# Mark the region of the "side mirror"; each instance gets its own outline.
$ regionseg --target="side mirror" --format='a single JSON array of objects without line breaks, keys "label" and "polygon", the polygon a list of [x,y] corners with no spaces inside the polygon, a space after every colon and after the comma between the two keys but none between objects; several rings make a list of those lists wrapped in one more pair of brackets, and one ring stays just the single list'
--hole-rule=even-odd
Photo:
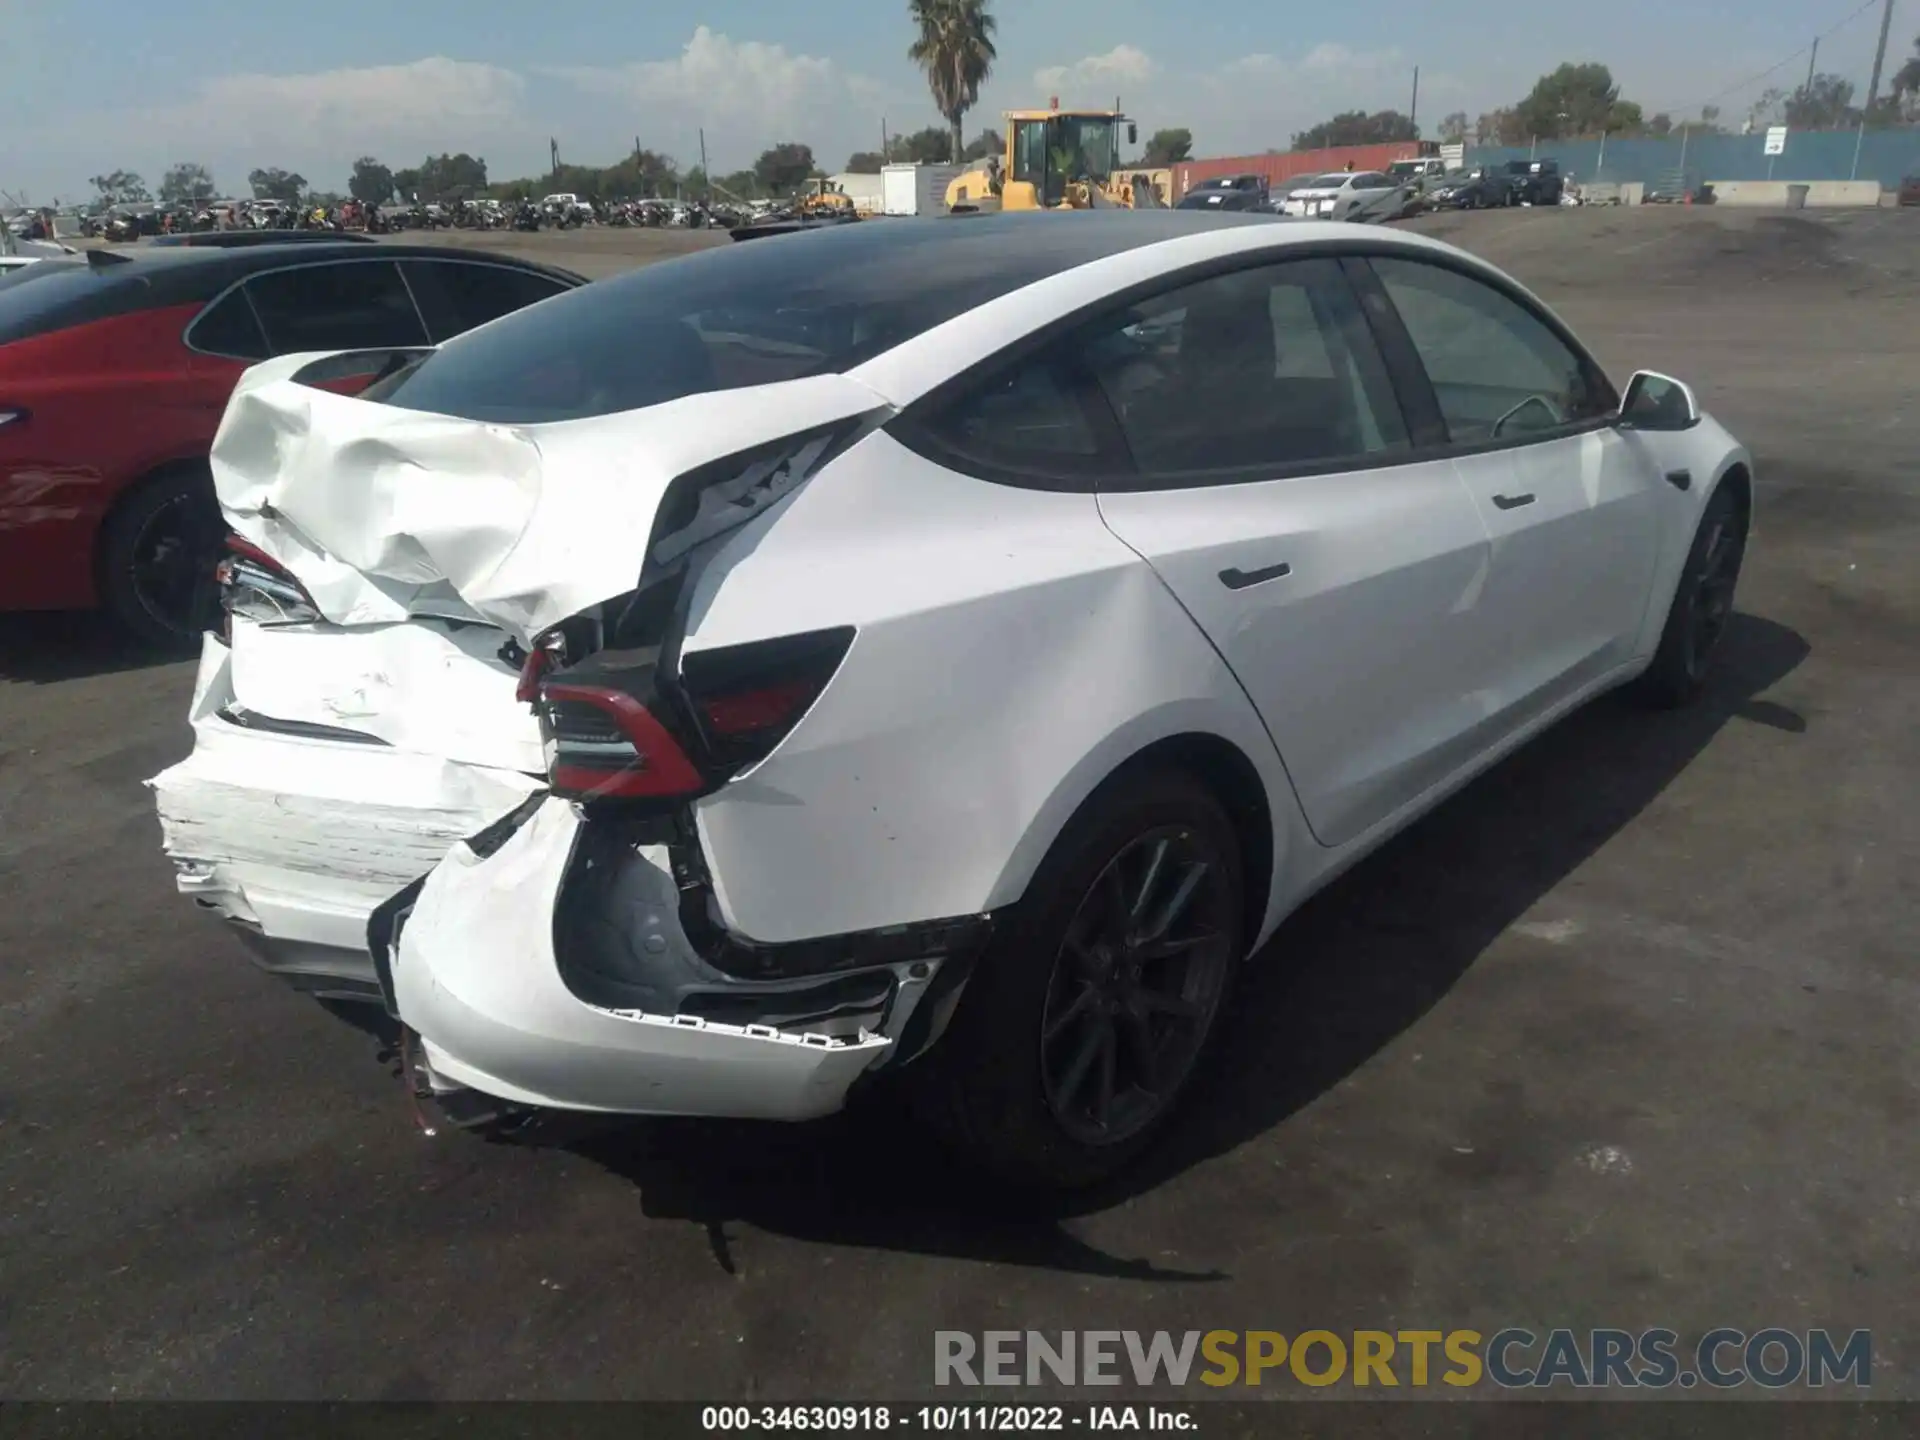
[{"label": "side mirror", "polygon": [[1656,372],[1640,371],[1631,377],[1622,400],[1619,419],[1622,427],[1647,431],[1678,431],[1690,428],[1700,422],[1701,412],[1693,391],[1683,382]]}]

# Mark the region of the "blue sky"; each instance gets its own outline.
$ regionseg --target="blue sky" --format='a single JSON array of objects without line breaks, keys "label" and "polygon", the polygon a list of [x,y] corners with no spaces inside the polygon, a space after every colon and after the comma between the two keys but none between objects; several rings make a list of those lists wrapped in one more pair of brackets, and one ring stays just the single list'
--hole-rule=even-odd
[{"label": "blue sky", "polygon": [[[496,179],[540,172],[553,134],[565,159],[605,163],[639,140],[692,164],[703,125],[715,169],[739,168],[774,140],[805,140],[829,169],[877,142],[883,117],[895,131],[935,121],[923,84],[904,56],[911,37],[903,0],[711,0],[685,7],[592,0],[0,0],[0,82],[9,98],[8,144],[0,152],[0,187],[40,202],[83,195],[88,175],[125,166],[155,181],[170,162],[199,159],[232,191],[254,165],[283,165],[326,187],[342,187],[353,157],[369,152],[397,167],[443,149],[483,154]],[[1476,114],[1513,101],[1561,59],[1609,64],[1630,99],[1680,115],[1845,19],[1857,0],[1634,0],[1574,7],[1480,0],[1467,11],[1413,0],[1304,0],[1284,8],[1257,0],[997,0],[1001,60],[969,131],[1010,105],[1108,102],[1116,93],[1144,127],[1188,125],[1202,155],[1285,148],[1292,133],[1342,108],[1407,107],[1413,66],[1422,67],[1420,113],[1428,132],[1447,110]],[[1879,15],[1877,3],[1821,42],[1820,68],[1848,75],[1863,92]],[[1805,58],[1719,99],[1728,118],[1737,117],[1765,84],[1795,85],[1804,77]],[[1897,0],[1890,57],[1907,54],[1920,23],[1920,0]]]}]

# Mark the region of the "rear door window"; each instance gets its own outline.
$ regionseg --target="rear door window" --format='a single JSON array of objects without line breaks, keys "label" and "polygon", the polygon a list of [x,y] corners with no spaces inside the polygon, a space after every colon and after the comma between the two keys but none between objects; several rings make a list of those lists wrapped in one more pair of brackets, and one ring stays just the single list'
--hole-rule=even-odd
[{"label": "rear door window", "polygon": [[1409,444],[1391,382],[1354,296],[1335,261],[1314,259],[1263,266],[1202,280],[1138,303],[1080,333],[1077,350],[1113,408],[1145,487],[1266,478],[1301,468],[1364,468],[1380,456]]},{"label": "rear door window", "polygon": [[265,359],[269,353],[266,339],[243,287],[235,287],[201,314],[186,332],[187,343],[192,349],[211,355],[250,360]]},{"label": "rear door window", "polygon": [[390,261],[352,261],[309,265],[256,276],[245,286],[274,353],[390,347],[424,346],[429,343],[425,328],[397,265]]},{"label": "rear door window", "polygon": [[573,288],[558,280],[535,272],[503,265],[445,260],[407,260],[401,266],[436,343]]}]

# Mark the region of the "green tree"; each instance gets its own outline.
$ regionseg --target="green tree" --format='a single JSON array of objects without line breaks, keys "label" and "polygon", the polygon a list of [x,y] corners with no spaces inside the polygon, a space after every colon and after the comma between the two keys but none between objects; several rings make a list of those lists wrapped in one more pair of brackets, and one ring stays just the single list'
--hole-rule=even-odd
[{"label": "green tree", "polygon": [[1414,120],[1397,111],[1385,110],[1370,114],[1357,110],[1338,114],[1330,120],[1295,134],[1291,145],[1295,151],[1416,140],[1419,134]]},{"label": "green tree", "polygon": [[1441,120],[1438,131],[1440,139],[1447,143],[1464,143],[1468,132],[1470,122],[1465,111],[1457,111],[1449,114]]},{"label": "green tree", "polygon": [[1658,112],[1647,121],[1645,128],[1647,134],[1656,137],[1663,138],[1669,135],[1674,127],[1670,116],[1664,112]]},{"label": "green tree", "polygon": [[777,195],[789,193],[800,187],[816,168],[811,147],[797,142],[782,142],[763,152],[755,163],[754,172],[762,187],[771,194]]},{"label": "green tree", "polygon": [[1798,130],[1819,130],[1849,127],[1858,121],[1859,113],[1852,105],[1854,90],[1852,82],[1836,75],[1821,72],[1813,77],[1811,83],[1797,88],[1784,104],[1785,123]]},{"label": "green tree", "polygon": [[461,152],[427,157],[418,169],[416,187],[424,199],[438,201],[470,198],[487,190],[486,160]]},{"label": "green tree", "polygon": [[406,168],[393,172],[393,189],[403,201],[412,201],[417,198],[421,183],[421,171],[417,168]]},{"label": "green tree", "polygon": [[981,130],[965,148],[962,158],[965,163],[982,160],[991,155],[1005,155],[1005,135],[1000,129],[989,127]]},{"label": "green tree", "polygon": [[384,205],[392,199],[395,186],[395,174],[373,156],[362,156],[354,162],[348,188],[351,195],[365,205]]},{"label": "green tree", "polygon": [[277,167],[255,169],[249,173],[248,180],[254,199],[269,199],[293,203],[298,203],[309,184],[303,176]]},{"label": "green tree", "polygon": [[919,31],[908,56],[925,71],[936,108],[950,125],[950,146],[945,157],[959,163],[965,151],[963,124],[965,114],[977,101],[979,92],[998,56],[993,37],[998,24],[983,0],[908,0],[909,15]]},{"label": "green tree", "polygon": [[1746,123],[1749,130],[1770,126],[1781,122],[1785,96],[1785,92],[1777,88],[1769,88],[1754,101],[1749,110]]},{"label": "green tree", "polygon": [[1638,128],[1641,118],[1638,105],[1621,106],[1619,89],[1606,65],[1595,63],[1563,63],[1553,72],[1540,78],[1530,93],[1513,107],[1523,138],[1555,139]]},{"label": "green tree", "polygon": [[196,162],[180,162],[170,167],[165,173],[159,187],[158,198],[166,204],[198,204],[213,199],[216,194],[216,187],[207,166]]},{"label": "green tree", "polygon": [[151,198],[141,175],[121,168],[105,174],[91,177],[89,182],[98,192],[100,203],[107,205],[145,202]]},{"label": "green tree", "polygon": [[738,199],[747,200],[758,198],[759,188],[758,178],[752,170],[741,170],[729,174],[716,181],[714,189]]},{"label": "green tree", "polygon": [[848,173],[859,174],[880,174],[885,162],[885,157],[878,152],[855,152],[849,158],[845,168]]},{"label": "green tree", "polygon": [[1156,131],[1148,139],[1141,163],[1150,167],[1164,167],[1191,158],[1193,151],[1193,140],[1191,130],[1184,128],[1169,128]]},{"label": "green tree", "polygon": [[1476,122],[1474,128],[1477,143],[1481,145],[1513,145],[1525,143],[1528,137],[1513,107],[1503,107],[1490,112],[1483,113]]},{"label": "green tree", "polygon": [[1920,95],[1920,35],[1914,39],[1914,53],[1891,78],[1889,82],[1892,96],[1897,102],[1906,102]]}]

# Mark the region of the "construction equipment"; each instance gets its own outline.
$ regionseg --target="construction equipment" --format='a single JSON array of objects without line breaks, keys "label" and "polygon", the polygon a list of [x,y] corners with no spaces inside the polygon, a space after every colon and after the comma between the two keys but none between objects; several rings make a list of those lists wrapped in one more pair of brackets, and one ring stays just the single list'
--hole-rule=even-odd
[{"label": "construction equipment", "polygon": [[1061,110],[1056,96],[1048,110],[1006,111],[1005,155],[991,155],[957,177],[947,188],[946,201],[950,213],[1087,208],[1163,208],[1169,203],[1165,188],[1171,175],[1148,167],[1123,167],[1120,161],[1121,130],[1124,126],[1127,144],[1137,143],[1137,126],[1117,110]]},{"label": "construction equipment", "polygon": [[792,206],[794,217],[801,219],[834,219],[853,220],[859,218],[853,199],[826,177],[818,176],[809,181],[809,187]]}]

